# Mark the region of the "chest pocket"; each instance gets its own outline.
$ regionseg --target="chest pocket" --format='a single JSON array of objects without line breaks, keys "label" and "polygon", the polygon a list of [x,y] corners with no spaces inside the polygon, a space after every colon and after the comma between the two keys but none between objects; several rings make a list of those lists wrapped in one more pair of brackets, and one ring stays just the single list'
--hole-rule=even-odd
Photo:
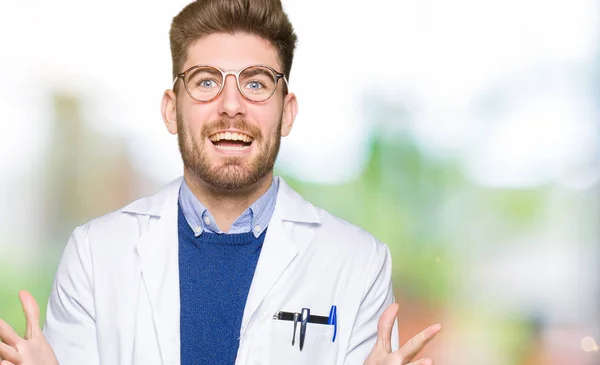
[{"label": "chest pocket", "polygon": [[309,323],[307,324],[305,340],[302,352],[299,347],[300,329],[300,324],[297,325],[295,342],[292,347],[293,327],[293,321],[276,320],[270,319],[271,323],[267,340],[269,344],[266,359],[266,364],[279,365],[283,364],[290,365],[334,365],[336,361],[339,339],[332,343],[332,338],[334,329],[332,325],[326,325]]}]

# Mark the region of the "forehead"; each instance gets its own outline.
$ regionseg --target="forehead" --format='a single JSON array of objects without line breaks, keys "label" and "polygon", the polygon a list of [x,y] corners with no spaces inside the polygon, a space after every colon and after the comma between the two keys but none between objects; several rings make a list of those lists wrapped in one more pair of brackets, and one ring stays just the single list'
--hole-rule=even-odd
[{"label": "forehead", "polygon": [[219,67],[225,70],[238,70],[248,65],[255,64],[260,64],[267,65],[282,73],[277,52],[270,42],[258,36],[245,33],[237,33],[233,34],[223,33],[216,33],[201,38],[192,44],[188,49],[186,61],[182,70],[183,71],[194,65],[203,64],[211,65]]}]

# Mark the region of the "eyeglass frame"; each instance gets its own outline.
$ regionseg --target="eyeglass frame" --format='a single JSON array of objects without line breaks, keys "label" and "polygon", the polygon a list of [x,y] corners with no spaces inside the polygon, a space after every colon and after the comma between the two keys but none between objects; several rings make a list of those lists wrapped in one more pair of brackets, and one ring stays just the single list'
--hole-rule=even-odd
[{"label": "eyeglass frame", "polygon": [[[177,74],[173,82],[172,90],[175,90],[176,83],[181,78],[183,81],[186,92],[190,98],[199,103],[208,103],[216,99],[221,93],[225,85],[227,76],[232,75],[235,77],[238,90],[245,100],[255,103],[263,103],[270,99],[276,93],[279,79],[283,79],[287,90],[289,87],[288,81],[285,75],[266,65],[260,64],[256,64],[248,65],[236,72],[231,70],[225,71],[218,67],[213,65],[203,64],[199,64],[190,67],[181,73]],[[275,75],[275,86],[271,95],[264,100],[256,101],[250,99],[242,92],[239,80],[239,75],[244,71],[252,67],[261,67],[269,69]],[[219,90],[213,98],[205,101],[194,98],[188,88],[186,78],[187,74],[191,71],[201,67],[211,67],[221,72],[223,79],[222,85],[221,85]]]}]

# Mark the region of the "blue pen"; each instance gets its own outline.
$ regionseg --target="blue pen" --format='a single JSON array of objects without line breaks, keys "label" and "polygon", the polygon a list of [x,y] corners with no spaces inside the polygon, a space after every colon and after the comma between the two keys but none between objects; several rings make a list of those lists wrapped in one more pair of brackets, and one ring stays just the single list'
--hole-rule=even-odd
[{"label": "blue pen", "polygon": [[334,327],[334,331],[332,339],[332,342],[334,342],[336,337],[337,331],[337,307],[334,305],[332,305],[329,315],[328,320],[328,325],[333,325]]}]

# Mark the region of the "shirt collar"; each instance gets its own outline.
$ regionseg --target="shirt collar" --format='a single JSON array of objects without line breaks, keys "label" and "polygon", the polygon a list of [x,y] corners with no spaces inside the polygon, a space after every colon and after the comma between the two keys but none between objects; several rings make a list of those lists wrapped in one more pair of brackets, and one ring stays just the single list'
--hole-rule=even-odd
[{"label": "shirt collar", "polygon": [[[252,231],[255,237],[259,237],[267,227],[274,211],[279,185],[279,180],[273,177],[271,185],[268,190],[237,218],[228,231],[229,234],[244,233]],[[194,195],[183,178],[179,193],[179,203],[188,224],[194,232],[196,237],[200,236],[203,232],[224,233],[216,224],[215,220],[208,210]]]}]

